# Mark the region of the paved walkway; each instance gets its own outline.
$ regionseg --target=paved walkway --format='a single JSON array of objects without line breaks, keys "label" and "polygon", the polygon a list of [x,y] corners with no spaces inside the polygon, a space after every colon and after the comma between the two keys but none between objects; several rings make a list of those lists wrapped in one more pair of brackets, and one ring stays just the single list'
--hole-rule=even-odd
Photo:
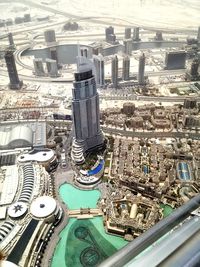
[{"label": "paved walkway", "polygon": [[66,169],[61,169],[59,166],[58,169],[55,174],[54,186],[56,195],[56,199],[59,203],[62,208],[63,212],[63,216],[62,220],[58,226],[54,228],[54,233],[53,233],[43,256],[42,262],[41,266],[49,267],[51,266],[51,262],[53,258],[54,251],[60,239],[59,235],[62,230],[64,229],[68,222],[69,218],[68,214],[68,210],[65,203],[62,200],[59,195],[59,187],[63,184],[67,182],[71,182],[73,179],[73,172],[70,168]]}]

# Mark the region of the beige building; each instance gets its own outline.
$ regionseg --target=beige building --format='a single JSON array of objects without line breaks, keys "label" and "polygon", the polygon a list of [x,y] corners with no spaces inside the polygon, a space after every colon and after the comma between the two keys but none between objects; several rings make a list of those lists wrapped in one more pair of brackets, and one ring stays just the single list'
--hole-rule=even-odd
[{"label": "beige building", "polygon": [[130,119],[130,123],[131,127],[136,128],[144,127],[143,126],[143,118],[138,116],[139,117],[133,117]]},{"label": "beige building", "polygon": [[126,102],[128,103],[124,103],[123,106],[123,113],[125,113],[127,115],[133,115],[135,110],[135,106],[134,103]]}]

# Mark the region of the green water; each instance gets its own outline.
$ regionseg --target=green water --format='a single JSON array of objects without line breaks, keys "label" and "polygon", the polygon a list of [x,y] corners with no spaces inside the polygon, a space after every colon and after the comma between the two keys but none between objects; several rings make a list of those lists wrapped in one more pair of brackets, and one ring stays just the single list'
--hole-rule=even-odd
[{"label": "green water", "polygon": [[[81,267],[98,266],[99,263],[127,244],[127,242],[122,238],[107,234],[104,229],[102,217],[97,217],[90,219],[78,220],[75,218],[71,218],[66,226],[60,234],[60,240],[56,248],[53,258],[52,262],[51,267]],[[86,191],[79,190],[68,184],[66,184],[60,187],[60,194],[62,198],[67,205],[71,209],[79,209],[80,207],[87,208],[85,207],[95,208],[97,201],[100,196],[100,192],[98,190]]]},{"label": "green water", "polygon": [[170,205],[160,204],[160,206],[163,210],[163,216],[166,217],[172,213],[173,211],[173,209]]},{"label": "green water", "polygon": [[63,200],[67,205],[69,209],[79,209],[80,207],[85,208],[96,208],[96,205],[98,200],[100,196],[100,191],[98,190],[94,190],[88,191],[80,190],[76,188],[69,184],[65,184],[60,187],[60,192],[59,190],[60,195]]}]

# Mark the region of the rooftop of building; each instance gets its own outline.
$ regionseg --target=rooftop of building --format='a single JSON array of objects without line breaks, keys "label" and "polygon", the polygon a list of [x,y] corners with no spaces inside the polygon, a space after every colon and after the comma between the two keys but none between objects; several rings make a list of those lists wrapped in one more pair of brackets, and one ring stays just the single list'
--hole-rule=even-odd
[{"label": "rooftop of building", "polygon": [[7,122],[1,123],[0,128],[0,149],[11,149],[21,147],[36,147],[45,146],[46,144],[46,124],[47,123],[38,121],[18,122],[15,121],[11,122]]}]

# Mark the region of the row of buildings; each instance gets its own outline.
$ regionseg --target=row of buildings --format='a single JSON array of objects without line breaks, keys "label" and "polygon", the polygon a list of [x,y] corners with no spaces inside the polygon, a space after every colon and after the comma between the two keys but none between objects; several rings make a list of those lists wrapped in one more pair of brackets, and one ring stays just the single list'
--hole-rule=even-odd
[{"label": "row of buildings", "polygon": [[[141,41],[140,34],[140,29],[139,27],[129,28],[131,27],[126,27],[124,33],[124,41],[138,42]],[[117,39],[116,35],[114,31],[114,27],[110,26],[106,28],[105,29],[105,38],[106,42],[111,44],[115,44],[117,43]],[[160,41],[160,42],[164,40],[163,37],[162,31],[158,30],[155,32],[155,36],[153,37],[154,41]],[[198,29],[197,36],[197,40],[200,41],[200,26]]]},{"label": "row of buildings", "polygon": [[[119,85],[119,75],[118,58],[116,54],[111,60],[111,81],[114,88],[117,88]],[[139,57],[138,74],[138,78],[137,76],[138,84],[141,85],[145,85],[146,81],[145,80],[145,57],[144,53]],[[127,81],[131,79],[130,74],[130,57],[127,55],[123,57],[122,79],[123,81]]]},{"label": "row of buildings", "polygon": [[131,128],[135,129],[156,130],[163,129],[170,131],[174,129],[180,130],[186,128],[193,128],[198,129],[199,127],[200,116],[199,113],[199,107],[196,100],[193,98],[186,98],[182,106],[157,106],[155,104],[141,105],[136,107],[134,103],[128,102],[124,103],[122,108],[107,108],[101,112],[101,121],[106,125],[110,125],[121,128],[125,130]]},{"label": "row of buildings", "polygon": [[[130,56],[132,52],[132,39],[130,43],[127,39],[124,42],[124,47],[125,47],[122,66],[122,74],[119,75],[119,63],[118,56],[114,55],[111,59],[111,79],[106,82],[110,82],[114,88],[118,88],[120,80],[128,84],[129,80],[134,80],[134,83],[138,84],[142,86],[147,83],[147,78],[145,75],[145,64],[146,58],[144,53],[141,54],[139,58],[138,71],[138,75],[132,77],[130,74]],[[56,36],[54,30],[45,30],[44,35],[45,43],[48,48],[49,52],[49,57],[45,59],[46,67],[46,71],[43,65],[43,60],[40,58],[36,58],[33,60],[34,66],[34,74],[37,76],[43,76],[58,77],[59,75],[58,69],[61,67],[58,61]],[[102,54],[94,55],[90,59],[88,56],[88,52],[87,48],[80,48],[80,55],[86,58],[94,64],[95,68],[93,68],[93,75],[95,75],[97,86],[104,87],[105,85],[105,66],[104,58]],[[181,69],[186,67],[186,59],[187,53],[183,50],[178,51],[170,51],[166,53],[165,60],[165,70]],[[5,58],[8,70],[9,76],[11,81],[10,86],[11,89],[18,89],[22,87],[22,83],[17,76],[17,70],[14,61],[14,57],[11,50],[5,52]],[[199,80],[199,59],[194,58],[189,68],[186,72],[186,80]],[[13,38],[12,33],[8,34],[9,43],[10,47],[14,47],[14,42]],[[126,37],[130,32],[130,28],[126,29]]]},{"label": "row of buildings", "polygon": [[17,24],[26,23],[31,21],[31,17],[30,13],[25,13],[23,17],[15,17],[14,21],[13,19],[0,20],[0,27],[10,26],[14,24],[14,23]]},{"label": "row of buildings", "polygon": [[161,129],[165,129],[172,130],[173,126],[173,122],[171,119],[171,113],[170,109],[163,109],[162,107],[156,106],[153,104],[146,105],[142,105],[137,107],[132,103],[128,102],[124,104],[122,109],[118,108],[108,108],[101,112],[102,123],[125,129],[128,128],[138,129],[140,128],[150,130]]}]

